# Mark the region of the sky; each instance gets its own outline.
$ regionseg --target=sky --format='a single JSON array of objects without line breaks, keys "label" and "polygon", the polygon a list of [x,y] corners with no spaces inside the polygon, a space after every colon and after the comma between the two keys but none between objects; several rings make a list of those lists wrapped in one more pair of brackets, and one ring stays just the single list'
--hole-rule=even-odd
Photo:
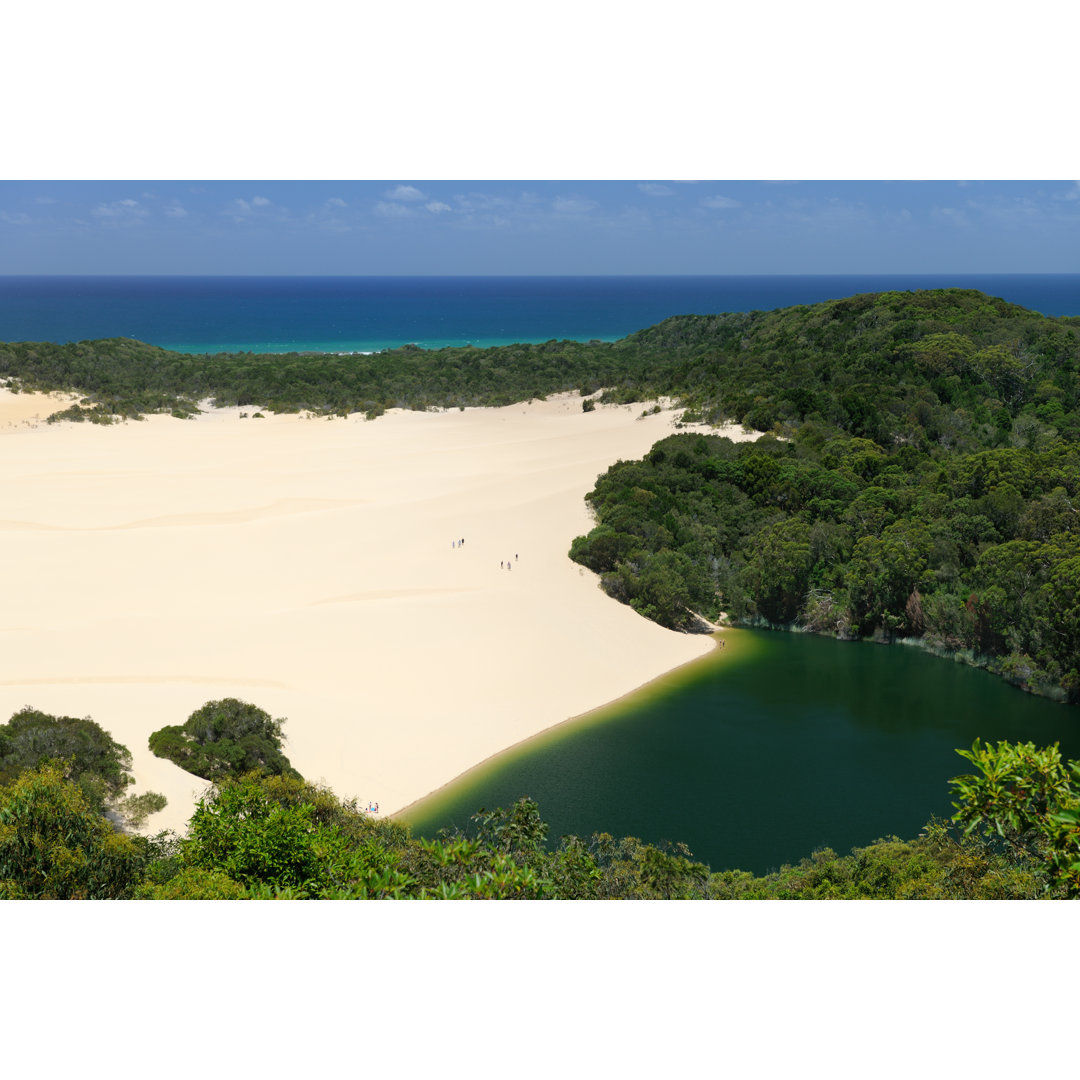
[{"label": "sky", "polygon": [[939,272],[1080,273],[1080,181],[576,180],[391,180],[241,180],[173,181],[108,180],[0,181],[0,274],[150,274],[509,275],[917,273]]}]

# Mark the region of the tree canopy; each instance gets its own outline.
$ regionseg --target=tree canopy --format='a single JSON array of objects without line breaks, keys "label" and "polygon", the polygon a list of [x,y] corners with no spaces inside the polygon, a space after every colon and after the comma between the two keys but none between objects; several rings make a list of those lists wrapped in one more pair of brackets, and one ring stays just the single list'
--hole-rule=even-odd
[{"label": "tree canopy", "polygon": [[149,747],[154,754],[172,761],[187,771],[208,780],[215,781],[228,776],[235,777],[253,771],[269,775],[299,776],[281,750],[283,719],[274,719],[261,708],[233,697],[208,702],[191,714],[184,724],[166,726],[152,733],[149,739]]},{"label": "tree canopy", "polygon": [[121,834],[89,803],[80,787],[66,778],[62,766],[50,763],[23,771],[12,783],[0,787],[0,899],[121,899],[131,897],[154,851],[148,842]]}]

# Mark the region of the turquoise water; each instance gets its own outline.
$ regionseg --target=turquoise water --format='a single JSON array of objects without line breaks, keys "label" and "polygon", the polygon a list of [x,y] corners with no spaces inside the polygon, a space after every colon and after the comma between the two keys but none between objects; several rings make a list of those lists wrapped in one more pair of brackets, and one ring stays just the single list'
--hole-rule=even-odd
[{"label": "turquoise water", "polygon": [[427,347],[543,342],[551,339],[614,340],[673,315],[773,309],[873,291],[950,287],[975,288],[1050,315],[1080,315],[1080,275],[958,275],[509,277],[0,277],[0,341],[70,341],[125,336],[184,352],[375,351],[411,343]]},{"label": "turquoise water", "polygon": [[554,836],[602,831],[651,841],[682,841],[715,869],[740,868],[761,873],[828,845],[841,853],[889,834],[913,838],[931,816],[951,814],[948,779],[968,770],[954,749],[970,747],[974,738],[1060,742],[1064,755],[1080,759],[1080,711],[1020,692],[994,676],[906,647],[841,642],[809,635],[736,630],[725,634],[727,646],[623,703],[551,731],[472,772],[403,816],[422,835],[433,835],[441,826],[465,825],[478,808],[507,805],[524,794],[537,800]]}]

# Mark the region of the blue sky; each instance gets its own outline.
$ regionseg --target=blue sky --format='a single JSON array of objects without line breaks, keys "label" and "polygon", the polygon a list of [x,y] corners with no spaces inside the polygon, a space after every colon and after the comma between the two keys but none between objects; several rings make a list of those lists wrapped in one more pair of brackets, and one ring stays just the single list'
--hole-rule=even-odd
[{"label": "blue sky", "polygon": [[406,180],[0,181],[0,274],[726,274],[759,273],[1080,272],[1080,181],[604,181]]}]

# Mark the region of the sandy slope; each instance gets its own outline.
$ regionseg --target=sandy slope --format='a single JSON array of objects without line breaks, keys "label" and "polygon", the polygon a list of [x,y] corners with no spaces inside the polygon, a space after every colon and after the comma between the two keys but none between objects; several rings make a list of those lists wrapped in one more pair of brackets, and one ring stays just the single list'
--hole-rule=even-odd
[{"label": "sandy slope", "polygon": [[394,412],[378,419],[241,418],[239,409],[217,411],[190,422],[161,417],[114,426],[25,424],[66,402],[0,393],[0,542],[6,573],[0,617],[0,720],[27,703],[51,713],[91,716],[133,751],[138,788],[166,793],[170,805],[149,826],[181,829],[205,784],[146,750],[147,735],[166,723],[179,723],[208,699],[236,695],[286,719],[287,753],[302,775],[395,812],[502,748],[622,694],[711,648],[710,639],[666,632],[601,594],[593,575],[566,558],[571,539],[591,527],[583,497],[602,470],[619,458],[637,457],[672,429],[672,412],[641,418],[641,407],[601,407],[585,415],[576,396],[503,408],[431,413]]}]

